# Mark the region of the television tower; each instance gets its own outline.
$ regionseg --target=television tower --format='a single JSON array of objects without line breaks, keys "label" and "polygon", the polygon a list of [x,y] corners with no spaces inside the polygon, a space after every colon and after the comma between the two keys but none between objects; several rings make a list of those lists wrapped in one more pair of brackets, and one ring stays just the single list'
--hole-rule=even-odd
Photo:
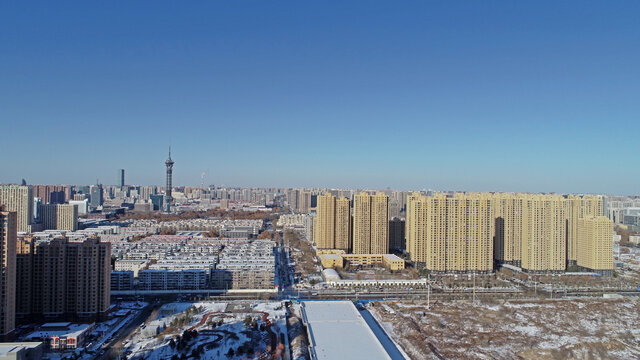
[{"label": "television tower", "polygon": [[171,149],[169,145],[169,158],[165,161],[166,169],[166,187],[165,194],[166,212],[169,214],[172,201],[172,170],[174,162],[171,158]]}]

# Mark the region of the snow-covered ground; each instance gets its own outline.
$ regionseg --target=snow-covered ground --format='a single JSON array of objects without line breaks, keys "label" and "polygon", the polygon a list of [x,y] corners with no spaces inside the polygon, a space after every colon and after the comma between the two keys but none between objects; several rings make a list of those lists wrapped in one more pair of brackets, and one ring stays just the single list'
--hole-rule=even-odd
[{"label": "snow-covered ground", "polygon": [[473,305],[469,302],[448,302],[432,303],[430,311],[421,303],[401,303],[387,302],[382,306],[375,306],[369,309],[388,334],[412,359],[436,359],[438,355],[448,359],[569,359],[640,359],[640,298],[626,297],[622,299],[572,299],[533,301],[497,301],[493,303]]},{"label": "snow-covered ground", "polygon": [[[199,359],[218,359],[225,358],[231,349],[235,355],[231,358],[255,358],[260,354],[265,352],[270,344],[270,338],[268,332],[261,329],[263,312],[269,313],[268,318],[272,324],[271,329],[279,339],[279,334],[286,334],[285,310],[280,302],[263,302],[231,301],[227,303],[217,302],[173,303],[165,308],[174,308],[180,311],[157,319],[168,327],[158,335],[144,334],[143,327],[150,324],[143,325],[135,331],[134,336],[126,342],[124,352],[129,354],[127,358],[152,360],[171,359],[174,355],[198,353]],[[184,344],[182,348],[178,347],[179,337],[192,328],[197,332],[197,336]],[[248,317],[257,320],[257,329],[246,325],[244,320]],[[245,349],[251,349],[252,353],[248,354],[240,349],[244,346]]]}]

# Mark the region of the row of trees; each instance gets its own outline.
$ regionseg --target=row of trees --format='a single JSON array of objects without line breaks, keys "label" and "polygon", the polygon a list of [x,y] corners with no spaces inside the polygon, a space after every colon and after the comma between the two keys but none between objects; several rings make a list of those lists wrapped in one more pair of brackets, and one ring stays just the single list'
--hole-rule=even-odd
[{"label": "row of trees", "polygon": [[178,213],[174,213],[168,214],[156,212],[146,212],[142,213],[136,212],[126,212],[125,214],[117,215],[115,220],[146,220],[169,221],[208,218],[222,218],[235,220],[250,219],[263,219],[261,220],[269,219],[273,214],[277,213],[277,208],[272,209],[272,211],[244,211],[228,210],[216,208],[203,211],[189,211]]}]

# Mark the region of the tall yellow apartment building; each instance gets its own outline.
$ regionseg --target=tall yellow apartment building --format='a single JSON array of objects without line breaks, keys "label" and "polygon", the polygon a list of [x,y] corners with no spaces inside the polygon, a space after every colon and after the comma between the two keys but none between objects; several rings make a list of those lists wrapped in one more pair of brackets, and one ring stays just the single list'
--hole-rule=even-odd
[{"label": "tall yellow apartment building", "polygon": [[568,233],[567,248],[567,263],[571,265],[576,265],[578,253],[577,236],[578,220],[587,217],[596,217],[604,215],[603,199],[598,196],[586,196],[582,197],[573,195],[567,197],[566,201],[567,209]]},{"label": "tall yellow apartment building", "polygon": [[319,249],[339,249],[347,251],[352,247],[350,243],[351,237],[350,235],[351,227],[350,201],[345,198],[337,198],[329,193],[317,197],[317,205],[316,209],[317,215],[314,224],[314,242]]},{"label": "tall yellow apartment building", "polygon": [[567,223],[565,199],[561,196],[553,195],[523,195],[522,234],[522,253],[521,266],[524,270],[533,272],[564,271],[566,267]]},{"label": "tall yellow apartment building", "polygon": [[345,252],[349,252],[351,248],[351,209],[350,200],[344,197],[336,198],[335,215],[335,249],[345,250]]},{"label": "tall yellow apartment building", "polygon": [[613,251],[613,222],[605,216],[592,216],[583,218],[578,220],[577,237],[577,265],[582,268],[600,273],[604,275],[612,275],[613,269],[614,268],[612,255]]},{"label": "tall yellow apartment building", "polygon": [[523,208],[523,195],[499,193],[493,195],[493,201],[495,221],[495,231],[494,254],[495,259],[500,262],[517,266],[521,265],[522,224]]},{"label": "tall yellow apartment building", "polygon": [[389,225],[389,207],[388,196],[381,192],[371,195],[365,192],[362,192],[354,196],[353,219],[353,254],[385,254],[389,252],[389,239],[388,235]]},{"label": "tall yellow apartment building", "polygon": [[438,272],[490,272],[493,268],[493,245],[494,223],[492,203],[490,194],[456,194],[452,196],[439,195],[429,197],[415,193],[408,196],[406,225],[407,247],[413,261],[424,264],[427,270]]}]

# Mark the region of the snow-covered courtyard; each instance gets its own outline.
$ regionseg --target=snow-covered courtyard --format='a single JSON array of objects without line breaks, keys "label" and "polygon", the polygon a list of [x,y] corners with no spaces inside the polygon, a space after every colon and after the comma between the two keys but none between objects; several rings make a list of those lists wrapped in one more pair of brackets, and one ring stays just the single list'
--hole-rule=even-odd
[{"label": "snow-covered courtyard", "polygon": [[286,310],[281,302],[232,301],[227,303],[217,302],[175,303],[166,304],[157,312],[153,319],[140,326],[124,344],[124,353],[131,359],[159,360],[164,359],[246,359],[279,358],[283,352],[287,343],[286,318]]}]

